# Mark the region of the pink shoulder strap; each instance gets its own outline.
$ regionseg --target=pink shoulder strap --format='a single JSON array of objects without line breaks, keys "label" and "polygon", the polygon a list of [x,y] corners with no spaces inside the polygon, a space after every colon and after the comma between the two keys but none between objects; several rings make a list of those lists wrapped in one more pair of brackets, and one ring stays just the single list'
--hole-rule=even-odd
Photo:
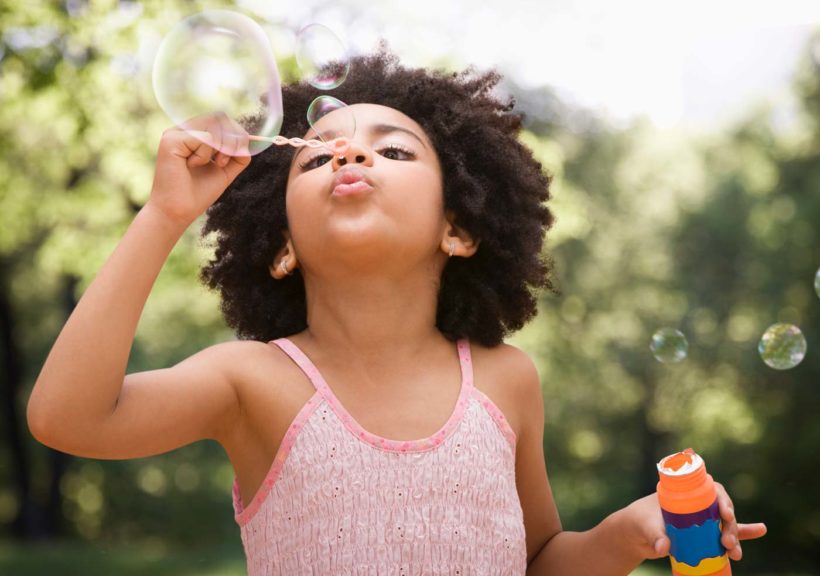
[{"label": "pink shoulder strap", "polygon": [[473,382],[473,372],[470,346],[468,339],[464,338],[457,341],[457,346],[462,374],[463,386],[467,388],[472,388]]},{"label": "pink shoulder strap", "polygon": [[276,345],[298,365],[318,391],[328,387],[317,368],[307,356],[296,345],[286,338],[279,338],[271,342]]}]

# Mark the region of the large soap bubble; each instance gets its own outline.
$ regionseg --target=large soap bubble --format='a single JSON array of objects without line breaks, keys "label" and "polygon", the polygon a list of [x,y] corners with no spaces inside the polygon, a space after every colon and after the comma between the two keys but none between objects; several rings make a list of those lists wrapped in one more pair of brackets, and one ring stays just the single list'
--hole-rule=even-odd
[{"label": "large soap bubble", "polygon": [[315,87],[324,90],[329,90],[337,87],[345,81],[349,70],[349,62],[346,47],[338,37],[326,26],[314,23],[304,27],[299,32],[297,36],[296,59],[305,80]]},{"label": "large soap bubble", "polygon": [[[251,137],[249,152],[254,155],[269,147],[281,129],[283,112],[280,77],[267,35],[255,21],[243,14],[226,10],[207,10],[186,18],[174,27],[160,45],[153,68],[153,88],[159,104],[174,123],[186,129],[186,122],[196,117],[221,112],[243,128]],[[204,133],[191,129],[191,133],[199,137]]]}]

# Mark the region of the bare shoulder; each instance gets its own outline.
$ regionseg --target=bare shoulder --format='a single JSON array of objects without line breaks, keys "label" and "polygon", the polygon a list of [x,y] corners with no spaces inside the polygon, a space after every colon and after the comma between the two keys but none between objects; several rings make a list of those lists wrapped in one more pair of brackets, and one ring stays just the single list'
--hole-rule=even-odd
[{"label": "bare shoulder", "polygon": [[294,375],[301,373],[299,369],[288,356],[277,347],[267,342],[247,340],[237,340],[222,343],[214,346],[214,353],[219,355],[221,364],[227,372],[236,390],[240,403],[246,405],[253,402],[260,388],[267,390],[282,382],[292,380]]},{"label": "bare shoulder", "polygon": [[527,406],[531,406],[533,402],[537,400],[536,406],[542,406],[540,378],[535,364],[528,354],[515,346],[504,343],[489,348],[472,342],[471,347],[475,372],[476,387],[490,397],[506,415],[518,437],[520,437],[523,424],[530,417],[525,412]]},{"label": "bare shoulder", "polygon": [[238,402],[238,419],[234,419],[223,432],[225,434],[243,419],[255,416],[256,408],[264,405],[266,409],[271,408],[271,402],[281,398],[280,392],[287,391],[284,383],[294,381],[294,376],[298,376],[299,369],[288,356],[276,346],[266,342],[250,340],[233,340],[215,344],[203,350],[185,361],[189,362],[198,357],[198,362],[213,373],[221,374],[230,384]]},{"label": "bare shoulder", "polygon": [[[252,340],[231,340],[215,344],[206,349],[217,355],[221,356],[226,360],[235,362],[241,359],[247,360],[256,359],[267,354],[271,347],[270,343]],[[240,368],[240,366],[235,367]]]},{"label": "bare shoulder", "polygon": [[227,370],[239,380],[257,370],[266,370],[272,364],[284,366],[288,364],[288,359],[284,354],[275,352],[276,348],[269,343],[251,340],[233,340],[214,345],[210,349],[220,356]]}]

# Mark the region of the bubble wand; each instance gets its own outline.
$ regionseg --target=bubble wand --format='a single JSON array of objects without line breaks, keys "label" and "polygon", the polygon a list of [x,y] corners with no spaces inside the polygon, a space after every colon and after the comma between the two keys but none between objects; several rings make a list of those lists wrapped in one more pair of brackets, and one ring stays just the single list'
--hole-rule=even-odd
[{"label": "bubble wand", "polygon": [[342,154],[346,151],[350,144],[349,138],[343,136],[335,138],[327,142],[314,139],[305,140],[297,137],[287,138],[279,135],[271,137],[252,135],[248,135],[249,140],[268,142],[278,145],[289,145],[295,147],[307,147],[315,149],[320,148],[328,148],[335,154]]}]

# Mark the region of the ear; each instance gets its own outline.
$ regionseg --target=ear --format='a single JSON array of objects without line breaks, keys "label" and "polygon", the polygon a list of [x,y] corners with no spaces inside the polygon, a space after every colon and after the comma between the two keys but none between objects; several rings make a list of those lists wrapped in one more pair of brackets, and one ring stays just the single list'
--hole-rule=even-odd
[{"label": "ear", "polygon": [[455,224],[455,214],[451,211],[447,211],[445,215],[446,219],[446,224],[444,229],[440,246],[442,250],[449,256],[471,257],[477,251],[480,241],[480,239],[474,237],[468,232]]},{"label": "ear", "polygon": [[273,263],[269,266],[269,270],[272,277],[279,280],[292,273],[298,266],[298,262],[290,236],[288,232],[284,230],[283,234],[286,241],[282,248],[279,250],[274,258]]}]

